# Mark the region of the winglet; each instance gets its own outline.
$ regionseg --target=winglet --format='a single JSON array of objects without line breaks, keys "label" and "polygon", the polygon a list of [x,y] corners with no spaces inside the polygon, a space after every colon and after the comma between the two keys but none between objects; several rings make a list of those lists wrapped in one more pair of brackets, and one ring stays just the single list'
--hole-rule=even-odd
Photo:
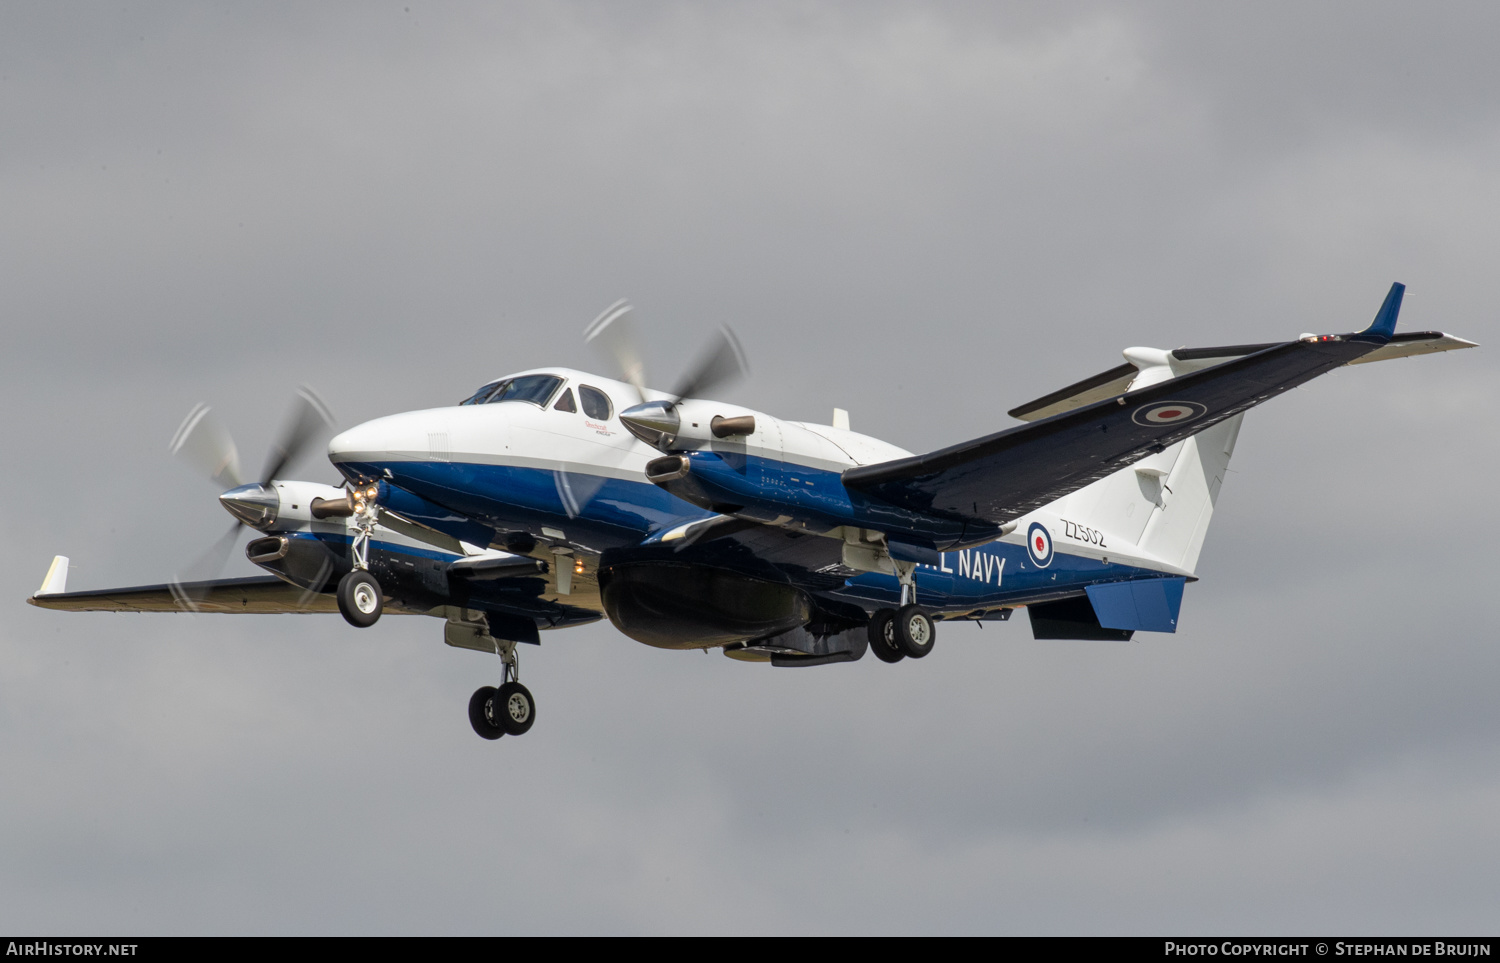
[{"label": "winglet", "polygon": [[65,593],[69,566],[69,557],[59,555],[55,556],[41,586],[35,594],[39,596]]},{"label": "winglet", "polygon": [[1371,325],[1359,334],[1376,336],[1388,340],[1394,333],[1405,289],[1405,284],[1395,282],[1392,286],[1385,300]]}]

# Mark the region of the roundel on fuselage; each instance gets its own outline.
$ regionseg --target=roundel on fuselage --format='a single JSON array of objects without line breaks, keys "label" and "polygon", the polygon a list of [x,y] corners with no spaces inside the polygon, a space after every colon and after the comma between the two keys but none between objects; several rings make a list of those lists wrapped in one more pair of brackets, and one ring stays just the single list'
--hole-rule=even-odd
[{"label": "roundel on fuselage", "polygon": [[1053,549],[1051,536],[1047,529],[1040,523],[1034,523],[1028,528],[1027,543],[1028,551],[1033,562],[1040,568],[1046,568],[1052,559]]}]

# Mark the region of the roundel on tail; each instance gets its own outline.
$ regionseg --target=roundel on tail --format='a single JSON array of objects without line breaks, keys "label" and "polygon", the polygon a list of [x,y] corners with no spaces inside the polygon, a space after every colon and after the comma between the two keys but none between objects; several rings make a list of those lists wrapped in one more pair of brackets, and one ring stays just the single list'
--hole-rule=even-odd
[{"label": "roundel on tail", "polygon": [[1207,413],[1207,409],[1204,405],[1192,402],[1155,402],[1136,409],[1132,414],[1132,420],[1139,424],[1149,426],[1164,426],[1192,421]]},{"label": "roundel on tail", "polygon": [[1028,551],[1033,562],[1040,568],[1046,568],[1052,559],[1053,549],[1051,536],[1047,529],[1040,523],[1034,523],[1028,528],[1027,544]]}]

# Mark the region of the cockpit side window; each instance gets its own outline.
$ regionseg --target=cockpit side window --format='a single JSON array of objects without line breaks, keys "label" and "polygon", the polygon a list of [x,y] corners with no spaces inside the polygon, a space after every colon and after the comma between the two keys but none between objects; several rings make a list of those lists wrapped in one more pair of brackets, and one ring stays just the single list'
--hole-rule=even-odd
[{"label": "cockpit side window", "polygon": [[579,385],[579,395],[585,415],[589,418],[601,421],[608,420],[612,414],[612,405],[608,396],[598,389],[589,386]]},{"label": "cockpit side window", "polygon": [[571,388],[564,390],[558,401],[553,406],[554,410],[569,412],[576,412],[577,408]]},{"label": "cockpit side window", "polygon": [[488,397],[492,393],[501,385],[506,382],[500,381],[494,381],[484,385],[468,398],[460,403],[460,405],[472,405],[483,404]]},{"label": "cockpit side window", "polygon": [[523,401],[545,407],[555,391],[563,382],[562,378],[549,375],[529,375],[505,381],[489,397],[484,403],[491,404],[502,402]]}]

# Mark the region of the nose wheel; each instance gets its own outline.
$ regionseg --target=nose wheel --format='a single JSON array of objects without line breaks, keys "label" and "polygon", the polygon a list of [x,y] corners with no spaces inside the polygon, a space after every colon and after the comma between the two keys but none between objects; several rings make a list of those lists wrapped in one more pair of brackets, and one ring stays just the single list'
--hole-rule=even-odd
[{"label": "nose wheel", "polygon": [[504,680],[499,687],[484,686],[475,691],[469,702],[469,719],[476,734],[488,740],[498,739],[507,734],[517,736],[525,734],[534,724],[536,712],[534,698],[528,689],[518,681],[518,664],[514,642],[499,642],[500,655],[504,664]]},{"label": "nose wheel", "polygon": [[379,620],[383,610],[383,600],[378,581],[366,570],[355,569],[341,579],[336,593],[339,610],[347,622],[357,627],[369,627]]}]

